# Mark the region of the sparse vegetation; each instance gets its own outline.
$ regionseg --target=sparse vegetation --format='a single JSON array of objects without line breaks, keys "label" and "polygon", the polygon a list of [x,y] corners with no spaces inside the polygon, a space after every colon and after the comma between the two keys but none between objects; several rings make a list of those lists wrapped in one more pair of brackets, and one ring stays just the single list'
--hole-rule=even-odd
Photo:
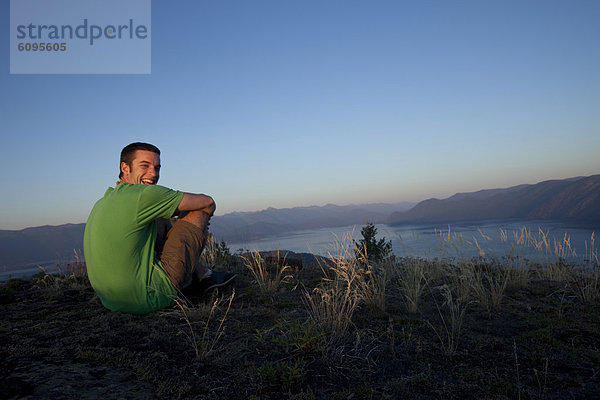
[{"label": "sparse vegetation", "polygon": [[407,258],[400,260],[395,266],[395,271],[401,292],[402,296],[405,301],[407,311],[412,314],[416,313],[418,310],[424,290],[428,282],[428,278],[426,274],[427,262],[420,259]]},{"label": "sparse vegetation", "polygon": [[[176,305],[182,313],[182,318],[188,326],[189,331],[184,329],[179,332],[186,336],[194,350],[197,359],[204,360],[214,352],[217,345],[224,333],[225,328],[224,324],[230,311],[231,305],[235,296],[235,291],[233,291],[227,300],[218,297],[206,305],[202,304],[198,306],[190,305],[183,301],[176,299]],[[221,308],[226,304],[224,312]],[[220,318],[218,316],[219,312],[222,314]]]},{"label": "sparse vegetation", "polygon": [[207,267],[212,269],[221,267],[229,264],[231,258],[231,254],[226,242],[224,241],[217,242],[212,233],[209,233],[206,241],[204,250],[201,257],[203,264]]},{"label": "sparse vegetation", "polygon": [[320,266],[324,276],[321,284],[310,291],[306,291],[304,300],[310,316],[314,322],[320,326],[333,337],[343,335],[349,328],[352,322],[352,317],[358,306],[361,298],[364,294],[359,290],[364,289],[364,271],[354,256],[351,238],[347,235],[340,240],[336,238],[334,253],[329,255],[329,264]]},{"label": "sparse vegetation", "polygon": [[[109,397],[154,398],[355,399],[395,398],[504,399],[595,398],[600,396],[600,338],[599,268],[592,238],[583,265],[576,267],[552,256],[547,264],[527,262],[518,256],[519,246],[535,245],[528,232],[519,232],[512,255],[489,255],[479,237],[480,258],[452,261],[386,257],[377,263],[360,252],[348,235],[337,241],[328,258],[299,270],[286,268],[285,262],[267,262],[257,251],[242,257],[214,250],[211,260],[227,269],[241,268],[233,286],[206,296],[190,296],[173,308],[142,316],[114,313],[103,308],[83,273],[85,264],[61,267],[62,274],[39,274],[28,280],[11,280],[0,284],[1,383],[6,398],[52,398]],[[442,244],[457,254],[461,244],[443,243],[451,235],[443,235]]]},{"label": "sparse vegetation", "polygon": [[280,258],[278,252],[274,262],[267,262],[258,251],[254,250],[248,255],[242,256],[243,262],[254,278],[260,289],[264,293],[272,293],[278,290],[280,286],[290,276],[286,273],[291,269],[286,263],[285,257]]},{"label": "sparse vegetation", "polygon": [[468,305],[458,298],[454,296],[450,287],[446,285],[442,285],[439,289],[443,297],[443,304],[439,305],[435,298],[435,294],[431,294],[439,316],[439,328],[432,321],[427,320],[428,325],[432,328],[440,342],[441,351],[444,355],[449,356],[453,355],[457,352],[464,322],[466,310]]}]

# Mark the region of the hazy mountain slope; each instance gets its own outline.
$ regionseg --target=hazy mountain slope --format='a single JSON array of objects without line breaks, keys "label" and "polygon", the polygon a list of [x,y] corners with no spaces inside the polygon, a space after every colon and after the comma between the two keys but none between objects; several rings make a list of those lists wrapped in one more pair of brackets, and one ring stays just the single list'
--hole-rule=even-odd
[{"label": "hazy mountain slope", "polygon": [[38,263],[49,262],[54,260],[61,261],[67,261],[73,259],[75,249],[83,257],[83,233],[85,228],[85,224],[81,224],[68,224],[57,226],[44,226],[28,228],[18,231],[0,230],[0,266],[18,265],[40,262]]},{"label": "hazy mountain slope", "polygon": [[250,240],[264,236],[298,230],[343,226],[355,224],[364,224],[366,220],[376,223],[386,222],[391,212],[396,211],[399,206],[406,210],[413,206],[413,203],[399,203],[397,204],[376,204],[339,206],[330,204],[321,207],[315,206],[280,209],[270,208],[256,212],[238,212],[216,217],[211,222],[211,230],[217,238],[222,238],[228,241]]},{"label": "hazy mountain slope", "polygon": [[431,199],[421,202],[409,211],[393,213],[390,218],[391,223],[422,222],[445,222],[489,219],[560,220],[587,223],[600,221],[600,175],[542,182],[534,185],[521,185],[505,189],[497,189],[468,193],[457,194],[445,200]]}]

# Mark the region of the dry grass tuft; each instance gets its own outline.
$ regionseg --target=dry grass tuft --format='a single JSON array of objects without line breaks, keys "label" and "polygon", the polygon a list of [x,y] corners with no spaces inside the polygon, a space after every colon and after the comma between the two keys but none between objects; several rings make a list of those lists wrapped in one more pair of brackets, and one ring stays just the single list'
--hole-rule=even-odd
[{"label": "dry grass tuft", "polygon": [[230,260],[231,256],[229,249],[225,241],[217,242],[214,236],[209,232],[204,249],[201,256],[202,263],[209,268],[213,269],[228,265]]},{"label": "dry grass tuft", "polygon": [[600,267],[595,266],[578,270],[570,284],[570,286],[574,291],[576,296],[583,302],[592,302],[599,298],[600,298]]},{"label": "dry grass tuft", "polygon": [[[267,263],[257,250],[253,250],[248,257],[243,256],[244,264],[251,273],[258,285],[260,289],[263,293],[273,293],[277,291],[282,283],[289,278],[289,275],[284,274],[291,268],[285,264],[285,256],[281,263]],[[279,260],[279,252],[277,256]]]},{"label": "dry grass tuft", "polygon": [[392,261],[388,260],[384,260],[376,263],[370,261],[367,253],[366,248],[359,248],[354,252],[354,257],[347,255],[348,262],[344,263],[344,267],[351,269],[353,273],[344,272],[343,276],[355,275],[355,288],[361,300],[369,307],[376,310],[385,311],[386,307],[386,289],[392,273],[392,269],[395,267]]},{"label": "dry grass tuft", "polygon": [[354,252],[354,244],[349,233],[345,234],[340,241],[337,236],[334,245],[334,253],[329,252],[329,259],[330,265],[320,265],[324,276],[323,283],[310,292],[306,292],[303,300],[311,318],[315,323],[334,337],[342,336],[351,325],[352,317],[363,297],[359,290],[363,286],[363,282],[358,282],[363,279],[362,272]]},{"label": "dry grass tuft", "polygon": [[351,324],[352,317],[358,306],[359,302],[359,298],[349,290],[347,286],[340,286],[341,282],[337,281],[333,286],[324,288],[314,288],[312,292],[306,292],[304,300],[311,318],[314,322],[333,337],[338,337],[344,335]]},{"label": "dry grass tuft", "polygon": [[471,275],[469,279],[473,295],[476,299],[488,312],[499,309],[511,276],[511,269],[501,265],[483,264],[476,265],[472,263],[467,263],[470,267]]},{"label": "dry grass tuft", "polygon": [[[468,304],[463,303],[462,301],[454,296],[449,286],[444,285],[439,288],[442,294],[444,301],[441,307],[435,302],[441,324],[441,328],[436,328],[430,321],[426,321],[432,329],[440,342],[442,353],[448,356],[455,354],[458,348],[460,336],[461,336],[464,319]],[[446,312],[442,312],[442,307]]]},{"label": "dry grass tuft", "polygon": [[[209,357],[214,351],[217,344],[223,335],[225,326],[224,325],[230,310],[235,294],[234,290],[228,300],[221,298],[216,298],[204,309],[202,305],[195,307],[191,307],[176,298],[175,302],[183,314],[182,318],[186,323],[189,329],[189,333],[183,329],[180,333],[184,334],[190,342],[194,350],[197,359],[203,360]],[[203,327],[201,335],[197,336],[195,326],[201,324]],[[226,307],[221,318],[215,321],[219,312],[225,303]],[[205,321],[196,321],[197,315],[205,315]],[[213,329],[216,321],[218,325]]]},{"label": "dry grass tuft", "polygon": [[423,292],[428,283],[428,278],[426,272],[426,268],[427,262],[420,259],[407,259],[395,265],[399,283],[406,306],[408,312],[412,314],[417,312],[420,304]]}]

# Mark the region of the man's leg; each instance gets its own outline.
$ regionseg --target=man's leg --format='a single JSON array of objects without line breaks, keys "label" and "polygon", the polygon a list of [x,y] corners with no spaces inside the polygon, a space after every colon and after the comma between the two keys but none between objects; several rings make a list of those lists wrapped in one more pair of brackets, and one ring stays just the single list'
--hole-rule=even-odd
[{"label": "man's leg", "polygon": [[155,245],[155,250],[158,258],[160,259],[161,257],[165,242],[169,231],[173,226],[170,219],[163,218],[159,218],[156,220],[157,228],[157,235]]},{"label": "man's leg", "polygon": [[200,256],[205,245],[208,234],[208,230],[210,215],[203,211],[190,211],[176,222],[168,233],[160,258],[164,269],[176,289],[181,290],[192,283],[193,275],[201,276],[206,272],[206,268],[200,263]]}]

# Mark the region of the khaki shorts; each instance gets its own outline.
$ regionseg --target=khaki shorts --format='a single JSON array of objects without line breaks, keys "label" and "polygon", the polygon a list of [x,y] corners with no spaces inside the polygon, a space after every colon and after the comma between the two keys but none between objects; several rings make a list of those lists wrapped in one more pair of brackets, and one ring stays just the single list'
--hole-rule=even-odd
[{"label": "khaki shorts", "polygon": [[169,230],[170,222],[169,220],[158,219],[157,224],[157,242],[156,246],[157,254],[161,261],[164,270],[170,279],[175,289],[180,290],[190,285],[192,281],[194,273],[202,275],[207,271],[201,270],[206,268],[200,263],[200,256],[206,243],[207,233],[207,228],[203,229],[193,224],[186,221],[176,221]]}]

